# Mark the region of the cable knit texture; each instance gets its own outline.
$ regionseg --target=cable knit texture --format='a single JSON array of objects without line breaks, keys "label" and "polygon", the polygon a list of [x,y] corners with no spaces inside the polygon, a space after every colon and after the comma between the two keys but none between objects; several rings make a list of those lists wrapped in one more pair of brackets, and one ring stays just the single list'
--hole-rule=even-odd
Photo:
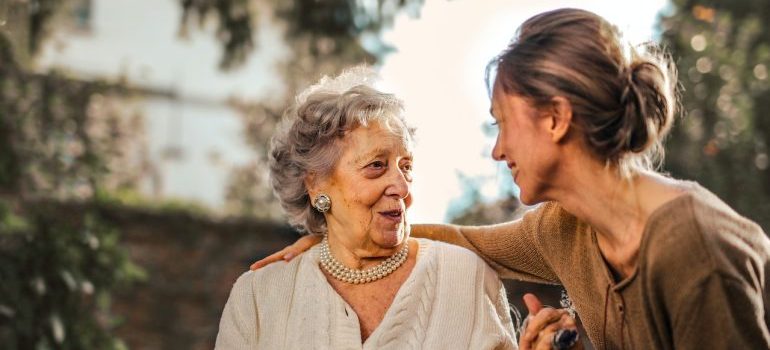
[{"label": "cable knit texture", "polygon": [[246,272],[236,281],[223,312],[215,349],[517,349],[505,290],[494,271],[473,253],[463,248],[419,238],[419,250],[415,267],[396,295],[383,320],[366,341],[362,345],[358,319],[354,311],[328,283],[319,266],[319,245],[288,262],[279,262],[256,271]]},{"label": "cable knit texture", "polygon": [[759,226],[735,212],[709,191],[694,182],[680,182],[686,193],[661,206],[648,217],[640,248],[636,272],[621,281],[616,281],[599,250],[594,229],[553,202],[546,203],[527,213],[521,220],[497,225],[474,227],[419,225],[413,227],[412,235],[429,237],[467,247],[477,252],[503,277],[564,285],[596,349],[770,349],[770,295],[768,285],[770,274],[770,241]]}]

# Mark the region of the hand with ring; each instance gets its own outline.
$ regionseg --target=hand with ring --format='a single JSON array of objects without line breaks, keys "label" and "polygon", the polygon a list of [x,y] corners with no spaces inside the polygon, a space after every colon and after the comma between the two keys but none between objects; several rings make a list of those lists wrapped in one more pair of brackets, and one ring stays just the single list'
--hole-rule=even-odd
[{"label": "hand with ring", "polygon": [[582,349],[582,343],[580,345],[577,327],[575,320],[566,309],[556,309],[549,307],[544,307],[537,297],[532,294],[527,294],[523,298],[529,312],[529,314],[523,323],[519,341],[519,350],[543,350]]}]

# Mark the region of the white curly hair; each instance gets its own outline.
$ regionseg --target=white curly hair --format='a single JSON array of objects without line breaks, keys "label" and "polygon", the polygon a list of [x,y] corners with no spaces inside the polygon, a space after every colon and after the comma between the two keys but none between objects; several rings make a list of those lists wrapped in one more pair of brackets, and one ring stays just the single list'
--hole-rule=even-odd
[{"label": "white curly hair", "polygon": [[379,80],[375,71],[364,65],[345,70],[337,77],[324,77],[317,83],[298,94],[293,105],[286,110],[283,121],[271,140],[269,155],[270,182],[274,192],[286,214],[290,224],[303,233],[322,234],[326,231],[326,222],[323,214],[313,209],[305,182],[306,175],[312,173],[322,177],[330,174],[342,153],[339,141],[349,132],[358,127],[365,127],[372,122],[376,122],[408,142],[414,138],[414,129],[408,126],[403,115],[403,102],[394,95],[379,91],[375,87]]}]

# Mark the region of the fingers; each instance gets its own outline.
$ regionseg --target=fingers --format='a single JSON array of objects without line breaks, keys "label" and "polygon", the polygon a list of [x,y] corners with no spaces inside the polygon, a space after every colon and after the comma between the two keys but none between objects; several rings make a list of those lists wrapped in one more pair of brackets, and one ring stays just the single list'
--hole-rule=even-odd
[{"label": "fingers", "polygon": [[529,313],[525,322],[525,325],[519,341],[520,350],[526,350],[549,349],[552,347],[552,342],[555,334],[561,329],[577,330],[575,321],[565,309],[555,309],[548,307],[544,307],[538,298],[532,294],[526,294],[523,298]]},{"label": "fingers", "polygon": [[250,267],[251,270],[255,270],[275,262],[283,260],[288,261],[305,251],[309,249],[320,241],[321,237],[317,235],[306,235],[297,240],[295,243],[254,263]]},{"label": "fingers", "polygon": [[539,337],[535,343],[533,345],[532,349],[535,350],[553,350],[551,342],[554,334],[552,333],[548,333],[550,334],[545,334],[541,337]]},{"label": "fingers", "polygon": [[542,331],[551,324],[555,322],[558,327],[558,322],[564,315],[568,315],[567,311],[562,309],[559,310],[551,308],[543,308],[536,314],[528,316],[529,320],[526,328],[521,336],[520,343],[522,343],[521,349],[529,349],[535,342],[537,340],[540,333]]},{"label": "fingers", "polygon": [[554,350],[552,345],[552,341],[554,334],[555,333],[550,333],[546,335],[545,334],[542,338],[538,338],[537,342],[536,343],[532,348],[534,350]]},{"label": "fingers", "polygon": [[321,242],[322,238],[320,235],[307,235],[302,237],[296,242],[291,246],[295,248],[293,252],[295,256],[309,249],[313,246]]},{"label": "fingers", "polygon": [[527,308],[530,315],[534,315],[538,313],[543,307],[542,303],[540,301],[534,294],[528,293],[523,296],[523,298],[524,302]]},{"label": "fingers", "polygon": [[[569,330],[577,332],[577,327],[574,319],[567,314],[563,314],[557,322],[550,323],[537,333],[537,337],[531,345],[531,349],[536,350],[554,350],[554,338],[558,335],[560,331],[563,332]],[[561,345],[564,346],[564,339],[562,339]]]},{"label": "fingers", "polygon": [[284,256],[287,254],[289,247],[283,249],[264,258],[252,264],[250,267],[251,270],[256,270],[270,264],[284,259]]},{"label": "fingers", "polygon": [[572,317],[570,315],[568,311],[567,314],[563,315],[559,322],[560,324],[560,328],[565,329],[577,329],[577,325],[576,320]]},{"label": "fingers", "polygon": [[534,294],[528,293],[523,296],[523,300],[528,310],[528,315],[525,319],[519,341],[520,350],[530,350],[532,343],[530,339],[525,340],[523,336],[530,327],[530,322],[533,317],[543,308],[542,304]]}]

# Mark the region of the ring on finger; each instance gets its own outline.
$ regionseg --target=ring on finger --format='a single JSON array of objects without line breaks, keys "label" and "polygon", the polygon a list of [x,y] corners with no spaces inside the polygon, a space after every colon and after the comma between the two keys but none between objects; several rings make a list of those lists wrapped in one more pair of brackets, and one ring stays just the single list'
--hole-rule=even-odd
[{"label": "ring on finger", "polygon": [[577,330],[567,329],[562,328],[556,331],[551,341],[552,349],[557,350],[564,350],[572,348],[578,342],[579,336]]}]

